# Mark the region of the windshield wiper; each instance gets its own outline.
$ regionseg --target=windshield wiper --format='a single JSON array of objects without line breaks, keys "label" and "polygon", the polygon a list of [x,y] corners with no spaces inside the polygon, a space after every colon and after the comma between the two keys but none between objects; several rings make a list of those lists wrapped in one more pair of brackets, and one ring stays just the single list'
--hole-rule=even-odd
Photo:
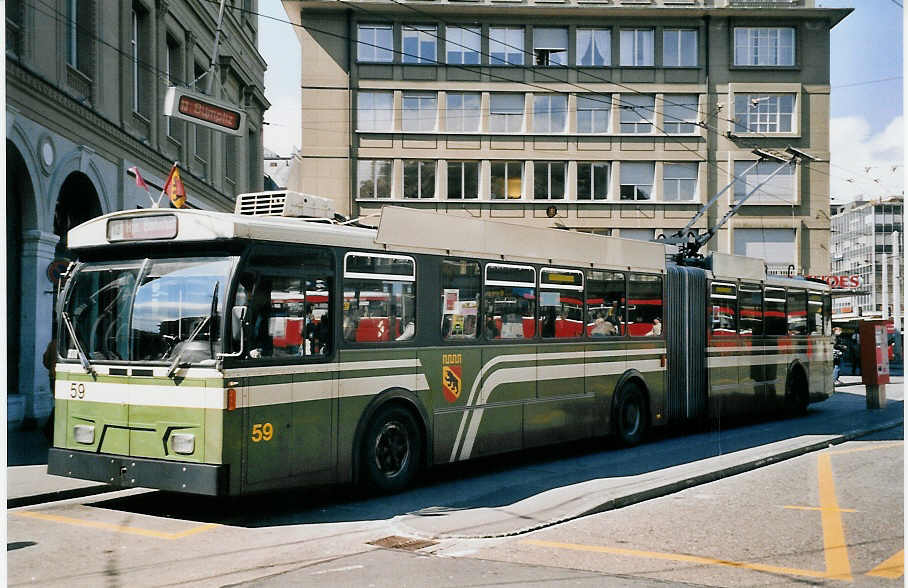
[{"label": "windshield wiper", "polygon": [[81,365],[86,372],[94,377],[97,375],[91,364],[83,348],[70,319],[66,312],[62,312],[61,315],[78,353]]},{"label": "windshield wiper", "polygon": [[[167,376],[171,378],[180,365],[180,361],[184,350],[197,336],[209,321],[214,313],[213,308],[209,315],[205,317],[182,344],[177,343],[180,347],[168,369]],[[213,306],[216,305],[219,282],[216,282],[213,291]]]}]

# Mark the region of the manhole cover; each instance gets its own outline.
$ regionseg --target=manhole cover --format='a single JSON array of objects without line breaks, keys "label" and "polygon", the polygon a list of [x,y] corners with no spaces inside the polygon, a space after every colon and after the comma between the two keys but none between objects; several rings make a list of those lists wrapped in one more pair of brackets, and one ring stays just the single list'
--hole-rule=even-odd
[{"label": "manhole cover", "polygon": [[437,544],[437,542],[428,540],[398,536],[390,536],[383,538],[368,542],[368,544],[380,547],[395,549],[400,549],[408,551],[414,551]]}]

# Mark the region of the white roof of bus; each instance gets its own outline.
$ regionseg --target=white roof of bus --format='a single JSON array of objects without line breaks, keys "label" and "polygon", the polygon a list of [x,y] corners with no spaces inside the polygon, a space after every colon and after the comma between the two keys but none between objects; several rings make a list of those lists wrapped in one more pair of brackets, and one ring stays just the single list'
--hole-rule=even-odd
[{"label": "white roof of bus", "polygon": [[249,216],[197,210],[147,209],[114,212],[83,223],[69,232],[67,245],[74,250],[111,245],[107,238],[107,222],[111,219],[160,215],[176,215],[178,232],[174,241],[207,241],[220,239],[243,238],[267,241],[320,244],[356,248],[411,252],[571,266],[643,269],[653,271],[665,271],[664,248],[662,244],[553,229],[531,227],[397,207],[385,206],[383,210],[379,230],[313,222],[291,217]]}]

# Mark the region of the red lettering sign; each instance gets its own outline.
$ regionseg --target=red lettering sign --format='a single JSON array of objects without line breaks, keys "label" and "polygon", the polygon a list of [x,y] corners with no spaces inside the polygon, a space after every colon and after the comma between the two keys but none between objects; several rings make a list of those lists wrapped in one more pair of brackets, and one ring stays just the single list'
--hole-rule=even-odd
[{"label": "red lettering sign", "polygon": [[179,100],[178,109],[180,113],[195,118],[220,126],[233,130],[238,130],[240,122],[240,117],[238,113],[186,96],[181,96]]},{"label": "red lettering sign", "polygon": [[861,277],[858,275],[826,275],[822,276],[807,276],[805,277],[823,280],[832,288],[839,288],[843,289],[856,288],[860,287],[861,283]]}]

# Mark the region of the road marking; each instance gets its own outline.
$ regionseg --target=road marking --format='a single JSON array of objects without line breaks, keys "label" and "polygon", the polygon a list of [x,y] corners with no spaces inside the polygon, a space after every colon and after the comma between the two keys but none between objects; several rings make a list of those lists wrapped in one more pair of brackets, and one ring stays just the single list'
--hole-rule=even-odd
[{"label": "road marking", "polygon": [[208,524],[197,526],[181,532],[172,533],[141,528],[119,525],[97,521],[91,521],[33,511],[17,511],[12,514],[20,516],[55,522],[124,533],[170,540],[180,539],[218,527],[218,524]]},{"label": "road marking", "polygon": [[826,453],[818,456],[818,482],[824,545],[824,552],[828,577],[843,580],[851,581],[851,570],[843,524],[836,496],[830,455]]},{"label": "road marking", "polygon": [[[801,510],[816,511],[826,510],[820,507],[796,506],[792,505],[787,505],[782,508],[789,509]],[[853,513],[858,512],[854,509],[836,509],[837,512],[842,512]]]},{"label": "road marking", "polygon": [[896,443],[881,445],[876,445],[846,449],[828,451],[829,455],[840,455],[859,452],[886,449],[899,447],[903,447],[904,443],[900,442],[901,443]]},{"label": "road marking", "polygon": [[872,570],[866,573],[867,575],[892,579],[898,579],[904,575],[904,550],[901,550],[880,564]]},{"label": "road marking", "polygon": [[740,562],[692,555],[645,551],[622,548],[554,542],[537,540],[525,540],[521,543],[545,547],[549,547],[579,551],[584,551],[672,561],[706,565],[721,566],[779,574],[802,576],[807,577],[825,579],[830,577],[827,572],[774,566],[756,563]]}]

